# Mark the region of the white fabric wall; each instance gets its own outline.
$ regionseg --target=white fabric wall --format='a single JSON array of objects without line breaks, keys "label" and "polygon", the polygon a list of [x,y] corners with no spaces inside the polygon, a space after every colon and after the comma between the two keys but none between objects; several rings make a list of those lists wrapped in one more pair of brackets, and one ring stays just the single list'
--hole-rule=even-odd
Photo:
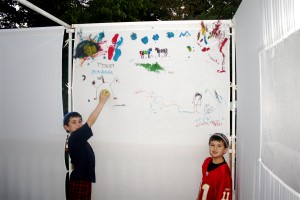
[{"label": "white fabric wall", "polygon": [[234,17],[234,25],[236,29],[236,57],[237,97],[237,151],[237,173],[236,177],[237,181],[237,199],[244,200],[252,200],[256,199],[254,195],[258,182],[255,178],[255,171],[259,157],[260,137],[260,91],[259,58],[258,54],[262,46],[262,26],[261,21],[262,13],[260,0],[243,0]]},{"label": "white fabric wall", "polygon": [[[236,49],[238,97],[237,112],[237,185],[238,199],[248,200],[257,199],[267,200],[272,199],[287,200],[291,199],[296,200],[300,199],[299,192],[299,150],[297,146],[299,143],[299,137],[297,125],[287,125],[292,121],[298,121],[298,111],[297,98],[291,98],[299,95],[298,93],[297,78],[291,78],[299,73],[299,51],[297,47],[299,36],[295,35],[289,38],[282,44],[280,41],[287,37],[299,27],[299,22],[300,18],[296,16],[300,8],[297,1],[290,0],[284,1],[280,0],[276,1],[268,0],[261,1],[255,0],[243,0],[234,18],[236,29]],[[280,97],[273,99],[267,99],[276,87],[280,89],[275,92],[281,94],[284,98]],[[282,110],[277,106],[273,106],[275,101],[283,103],[285,98],[289,102],[283,105],[287,108]],[[283,116],[288,116],[289,120],[281,123],[279,128],[277,123],[269,124],[276,119],[285,120]],[[260,75],[260,66],[259,53],[261,52],[262,73]],[[282,145],[270,145],[270,142],[278,142]],[[261,90],[260,77],[264,87]],[[288,139],[291,143],[285,141],[283,138]],[[272,84],[271,81],[276,81],[276,84]],[[266,117],[271,111],[273,114]],[[275,48],[268,49],[271,45]],[[275,132],[269,132],[271,128]],[[263,92],[260,96],[260,90]],[[284,144],[286,146],[283,151]],[[271,166],[271,170],[267,167]]]},{"label": "white fabric wall", "polygon": [[299,79],[300,75],[299,65],[300,61],[300,52],[299,48],[300,38],[300,31],[296,31],[283,40],[277,43],[276,45],[264,50],[260,53],[261,63],[261,150],[261,160],[265,168],[269,170],[291,190],[300,195],[300,148],[299,144],[300,140],[300,133],[299,135],[300,125],[299,121],[300,115],[300,105],[298,101],[300,98],[300,83]]},{"label": "white fabric wall", "polygon": [[0,95],[0,186],[0,199],[5,200],[51,200],[55,199],[60,200],[64,199],[64,184],[66,172],[64,162],[64,141],[66,136],[62,126],[63,110],[62,112],[61,78],[62,42],[64,30],[62,27],[46,28],[14,29],[0,31]]},{"label": "white fabric wall", "polygon": [[[75,52],[80,46],[81,42],[92,41],[101,47],[102,51],[92,57],[87,56],[83,59],[74,59],[74,81],[73,85],[74,103],[74,109],[82,114],[85,120],[97,103],[98,99],[94,99],[103,88],[109,89],[112,94],[93,129],[94,135],[89,141],[95,150],[97,180],[93,187],[93,199],[110,200],[122,199],[127,200],[182,200],[195,199],[198,193],[201,177],[201,166],[204,159],[209,156],[208,149],[208,140],[210,135],[215,132],[222,132],[229,136],[230,128],[229,111],[230,101],[230,74],[229,63],[230,55],[229,46],[231,21],[172,21],[174,22],[137,22],[127,23],[75,25]],[[122,45],[116,45],[121,52],[119,59],[109,60],[106,52],[109,47],[113,46],[111,40],[118,33],[118,42],[123,41]],[[157,72],[152,72],[138,66],[139,63],[157,63],[163,67],[165,71]],[[193,98],[197,91],[202,94],[201,104],[195,109]],[[205,32],[207,45],[202,40],[204,36],[197,37],[201,29],[201,22],[208,28]],[[167,55],[158,55],[154,48],[168,49]],[[141,57],[139,51],[150,49],[154,50],[148,55]],[[220,32],[219,36],[208,37],[213,31]],[[224,54],[224,71],[220,72],[222,67],[223,57],[221,50]],[[141,39],[149,37],[149,42],[144,44]],[[203,47],[210,47],[209,51],[203,51]],[[132,39],[133,32],[137,35],[137,39]],[[169,33],[173,33],[174,37],[167,37]],[[153,40],[154,36],[159,36],[159,40]],[[188,52],[188,45],[193,49]]]}]

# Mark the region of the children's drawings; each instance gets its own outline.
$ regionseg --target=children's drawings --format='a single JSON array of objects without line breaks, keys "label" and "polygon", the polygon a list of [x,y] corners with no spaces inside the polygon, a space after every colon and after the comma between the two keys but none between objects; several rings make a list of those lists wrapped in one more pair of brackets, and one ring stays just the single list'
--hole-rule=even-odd
[{"label": "children's drawings", "polygon": [[[200,47],[202,52],[206,52],[208,55],[211,61],[215,62],[216,64],[221,65],[221,69],[216,70],[219,73],[224,73],[225,71],[225,60],[226,54],[222,51],[225,49],[223,49],[225,45],[228,45],[228,39],[229,35],[223,30],[222,29],[222,23],[219,21],[215,22],[212,24],[206,24],[203,20],[201,23],[201,28],[198,33],[197,35],[197,39],[199,47]],[[214,49],[212,48],[217,48],[219,52],[220,55],[222,56],[220,60],[217,55],[212,55],[212,53],[209,53]]]},{"label": "children's drawings", "polygon": [[201,105],[200,110],[200,115],[196,120],[196,126],[208,126],[206,125],[221,126],[223,122],[224,124],[225,115],[224,110],[226,110],[227,103],[223,97],[219,95],[217,91],[215,90],[212,91],[207,89],[204,93],[205,99],[206,97],[206,102],[204,102],[204,105]]},{"label": "children's drawings", "polygon": [[177,104],[173,101],[172,100],[168,100],[164,97],[159,95],[154,92],[142,91],[136,91],[134,94],[138,97],[140,97],[140,100],[144,102],[150,112],[157,113],[163,112],[169,109],[179,111],[181,107],[181,106]]},{"label": "children's drawings", "polygon": [[85,96],[80,96],[80,91],[76,93],[76,99],[75,104],[79,107],[87,104],[91,105],[99,100],[99,92],[103,89],[109,89],[112,103],[108,104],[115,113],[128,112],[133,112],[132,115],[143,116],[155,115],[157,117],[164,117],[161,121],[172,119],[191,125],[195,128],[208,127],[221,127],[228,123],[228,101],[229,96],[226,91],[230,89],[229,80],[230,73],[229,60],[230,26],[222,21],[196,21],[192,23],[181,23],[175,26],[156,23],[144,26],[139,23],[128,27],[124,25],[109,26],[102,24],[98,27],[79,27],[75,29],[74,56],[74,90],[84,91]]},{"label": "children's drawings", "polygon": [[115,84],[119,83],[119,80],[116,76],[113,80],[107,81],[105,80],[104,76],[100,75],[101,76],[97,76],[96,80],[93,80],[91,84],[92,84],[93,87],[95,87],[95,95],[94,100],[97,100],[98,98],[99,92],[103,89],[109,89],[110,92],[113,99],[117,99],[117,97],[114,92],[113,88]]},{"label": "children's drawings", "polygon": [[77,34],[79,37],[80,41],[75,47],[75,53],[74,58],[76,59],[80,59],[81,61],[80,65],[81,65],[86,61],[92,59],[92,60],[100,56],[105,60],[109,60],[118,61],[121,55],[122,55],[121,46],[122,46],[124,41],[123,37],[116,33],[111,38],[106,38],[105,33],[101,32],[95,35],[96,36],[91,35],[84,37],[81,29]]},{"label": "children's drawings", "polygon": [[205,126],[221,126],[224,121],[224,115],[223,110],[226,109],[226,101],[220,96],[216,90],[210,91],[212,90],[207,89],[202,93],[196,92],[192,99],[192,104],[188,105],[182,105],[174,99],[168,99],[162,95],[160,95],[154,92],[144,91],[136,91],[135,95],[140,98],[140,101],[144,101],[144,105],[147,105],[148,111],[153,113],[158,114],[162,112],[171,112],[180,115],[189,115],[193,116],[194,122],[196,127]]}]

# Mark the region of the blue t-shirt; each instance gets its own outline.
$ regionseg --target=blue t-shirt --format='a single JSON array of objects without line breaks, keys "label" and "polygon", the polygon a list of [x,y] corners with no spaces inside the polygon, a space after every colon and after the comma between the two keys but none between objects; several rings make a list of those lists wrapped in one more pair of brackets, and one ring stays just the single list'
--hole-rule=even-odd
[{"label": "blue t-shirt", "polygon": [[92,148],[88,142],[87,141],[89,138],[93,136],[92,130],[91,129],[86,122],[82,127],[72,133],[69,138],[68,143],[69,152],[71,160],[71,162],[74,166],[74,169],[71,174],[70,179],[73,180],[85,180],[90,182],[94,182],[96,181],[95,172],[95,156]]}]

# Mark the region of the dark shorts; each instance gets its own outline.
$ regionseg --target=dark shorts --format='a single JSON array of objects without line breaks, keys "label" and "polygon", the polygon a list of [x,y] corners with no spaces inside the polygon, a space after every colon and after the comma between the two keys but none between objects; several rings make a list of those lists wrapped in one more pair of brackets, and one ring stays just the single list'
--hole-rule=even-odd
[{"label": "dark shorts", "polygon": [[91,200],[92,184],[91,182],[80,180],[70,180],[69,185],[69,200]]}]

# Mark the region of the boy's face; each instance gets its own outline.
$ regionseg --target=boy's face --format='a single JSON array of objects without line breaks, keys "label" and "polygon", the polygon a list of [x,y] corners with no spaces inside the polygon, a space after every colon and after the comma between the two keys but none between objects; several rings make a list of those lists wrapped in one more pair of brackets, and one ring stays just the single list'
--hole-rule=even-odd
[{"label": "boy's face", "polygon": [[80,128],[83,124],[82,123],[82,119],[79,117],[71,117],[67,125],[64,125],[65,130],[66,130],[70,133],[74,132],[75,131]]},{"label": "boy's face", "polygon": [[221,139],[220,141],[215,140],[213,141],[211,141],[209,145],[209,149],[210,155],[214,158],[218,158],[223,157],[223,155],[227,152],[227,148],[225,148],[224,143]]}]

